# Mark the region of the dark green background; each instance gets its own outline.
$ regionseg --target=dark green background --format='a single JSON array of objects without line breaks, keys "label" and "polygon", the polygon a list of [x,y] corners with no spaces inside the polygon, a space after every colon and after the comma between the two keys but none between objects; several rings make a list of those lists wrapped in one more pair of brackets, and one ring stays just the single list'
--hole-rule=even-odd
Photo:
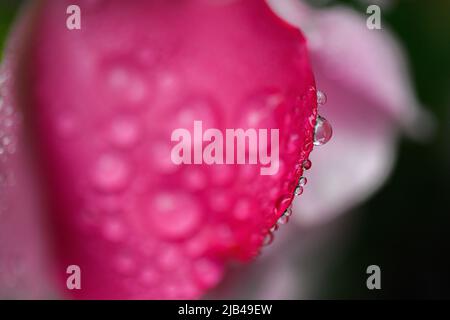
[{"label": "dark green background", "polygon": [[[391,10],[382,12],[383,24],[388,25],[396,34],[407,52],[417,96],[435,117],[438,125],[434,138],[429,143],[418,143],[405,139],[401,141],[399,158],[393,174],[386,185],[373,198],[358,209],[358,225],[348,248],[335,264],[329,266],[329,271],[322,284],[320,298],[450,298],[450,184],[450,76],[450,1],[442,0],[427,1],[419,0],[392,1],[397,3]],[[0,8],[0,48],[20,1],[1,0]],[[379,264],[382,270],[382,290],[368,291],[365,285],[366,281],[365,267],[371,264]],[[345,2],[364,14],[367,6],[357,1],[330,1],[329,5]]]},{"label": "dark green background", "polygon": [[[397,36],[406,50],[417,96],[434,116],[437,123],[437,129],[431,143],[421,144],[406,140],[401,141],[399,158],[394,171],[386,186],[358,210],[359,225],[345,256],[339,259],[338,265],[330,266],[328,278],[323,283],[322,298],[450,298],[450,103],[450,1],[442,0],[427,1],[417,0],[391,1],[396,3],[391,10],[382,11],[383,24],[388,25]],[[367,291],[365,267],[372,264],[378,264],[382,270],[382,290]],[[331,5],[345,2],[364,14],[367,6],[357,1],[331,1]],[[354,275],[361,275],[360,279]]]}]

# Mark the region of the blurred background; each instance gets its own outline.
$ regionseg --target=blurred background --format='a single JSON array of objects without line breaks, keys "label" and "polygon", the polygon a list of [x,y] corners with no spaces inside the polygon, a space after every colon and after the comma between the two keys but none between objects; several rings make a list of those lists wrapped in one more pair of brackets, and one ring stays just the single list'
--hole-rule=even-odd
[{"label": "blurred background", "polygon": [[[383,24],[387,25],[397,37],[406,52],[415,92],[419,100],[434,117],[436,122],[435,132],[430,140],[424,143],[419,143],[403,138],[400,142],[398,159],[391,176],[385,186],[368,201],[342,219],[350,219],[354,217],[356,221],[348,247],[344,250],[345,254],[330,266],[319,296],[324,298],[450,298],[450,183],[450,5],[450,1],[437,1],[404,0],[402,1],[309,1],[330,5],[338,3],[346,4],[363,13],[370,3],[385,4],[389,9],[382,12]],[[365,286],[365,276],[361,271],[361,267],[377,263],[383,271],[382,290],[368,291]],[[361,273],[361,278],[354,276]]]},{"label": "blurred background", "polygon": [[[327,224],[346,224],[351,221],[351,227],[345,229],[346,245],[340,251],[339,256],[326,265],[324,273],[315,283],[315,298],[385,298],[389,299],[404,298],[450,298],[450,97],[450,1],[399,0],[395,1],[371,1],[375,3],[384,3],[389,10],[383,10],[382,17],[383,25],[388,26],[398,39],[406,53],[416,96],[421,103],[432,115],[436,123],[432,137],[422,143],[403,137],[399,144],[398,157],[392,174],[386,184],[367,201]],[[21,1],[0,0],[0,50],[3,50],[4,41]],[[365,267],[372,264],[378,264],[382,270],[382,290],[367,291]],[[347,5],[364,14],[369,1],[308,1],[312,6],[325,7],[340,4]]]}]

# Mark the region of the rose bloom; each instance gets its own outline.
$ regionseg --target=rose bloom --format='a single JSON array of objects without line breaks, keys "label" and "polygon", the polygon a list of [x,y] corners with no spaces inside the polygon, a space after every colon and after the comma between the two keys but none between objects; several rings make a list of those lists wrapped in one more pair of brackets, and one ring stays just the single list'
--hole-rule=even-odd
[{"label": "rose bloom", "polygon": [[[369,31],[363,17],[347,8],[313,9],[296,0],[274,1],[244,0],[212,2],[205,0],[182,1],[178,6],[156,3],[110,1],[108,5],[93,1],[80,1],[83,12],[82,30],[65,30],[67,1],[47,1],[25,8],[12,34],[0,75],[2,139],[0,231],[0,295],[10,298],[77,298],[174,299],[207,297],[220,298],[284,298],[309,297],[326,259],[315,258],[311,265],[296,260],[308,261],[341,231],[315,228],[367,199],[386,181],[394,163],[398,135],[405,133],[419,138],[423,132],[417,124],[429,121],[413,95],[402,52],[388,31]],[[281,127],[280,172],[272,177],[256,177],[251,166],[214,169],[203,165],[182,171],[171,163],[165,136],[177,127],[190,127],[199,118],[211,129],[238,126]],[[334,137],[331,142],[310,154],[317,113],[316,87],[326,93],[327,103],[319,107],[319,113],[333,124]],[[294,203],[289,225],[275,232],[277,240],[250,265],[263,243],[272,241],[270,229],[287,210],[301,174],[308,178],[304,193]],[[66,292],[67,265],[80,265],[82,289]],[[157,77],[146,77],[143,70]]]}]

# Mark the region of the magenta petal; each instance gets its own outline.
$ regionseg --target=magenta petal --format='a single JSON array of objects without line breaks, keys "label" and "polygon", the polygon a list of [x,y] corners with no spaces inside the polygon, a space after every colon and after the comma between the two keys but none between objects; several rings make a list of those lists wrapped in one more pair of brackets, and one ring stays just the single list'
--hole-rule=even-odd
[{"label": "magenta petal", "polygon": [[[78,1],[83,11],[82,30],[70,31],[65,28],[66,8],[71,1],[46,1],[39,9],[32,33],[20,40],[26,45],[21,56],[19,77],[24,90],[21,103],[35,141],[36,160],[44,177],[42,184],[47,196],[59,262],[56,268],[62,292],[81,298],[196,298],[220,282],[227,263],[234,260],[248,260],[257,254],[268,231],[291,202],[293,190],[302,172],[301,163],[308,158],[312,145],[313,127],[316,116],[316,96],[314,80],[301,33],[278,18],[262,0],[216,2],[203,0],[187,1],[110,1],[106,2]],[[260,175],[260,165],[224,166],[175,166],[170,158],[171,132],[177,128],[191,129],[195,120],[202,120],[205,128],[263,128],[280,130],[280,170],[273,176]],[[82,290],[69,292],[66,288],[66,267],[72,264],[80,265],[82,272]]]}]

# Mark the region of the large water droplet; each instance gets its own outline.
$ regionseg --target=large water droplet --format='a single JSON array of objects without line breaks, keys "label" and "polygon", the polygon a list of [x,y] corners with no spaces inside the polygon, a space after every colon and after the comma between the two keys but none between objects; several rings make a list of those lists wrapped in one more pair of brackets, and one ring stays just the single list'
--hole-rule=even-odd
[{"label": "large water droplet", "polygon": [[329,122],[324,118],[318,115],[315,128],[314,139],[314,145],[316,146],[320,146],[326,144],[331,138],[333,133],[332,128]]}]

